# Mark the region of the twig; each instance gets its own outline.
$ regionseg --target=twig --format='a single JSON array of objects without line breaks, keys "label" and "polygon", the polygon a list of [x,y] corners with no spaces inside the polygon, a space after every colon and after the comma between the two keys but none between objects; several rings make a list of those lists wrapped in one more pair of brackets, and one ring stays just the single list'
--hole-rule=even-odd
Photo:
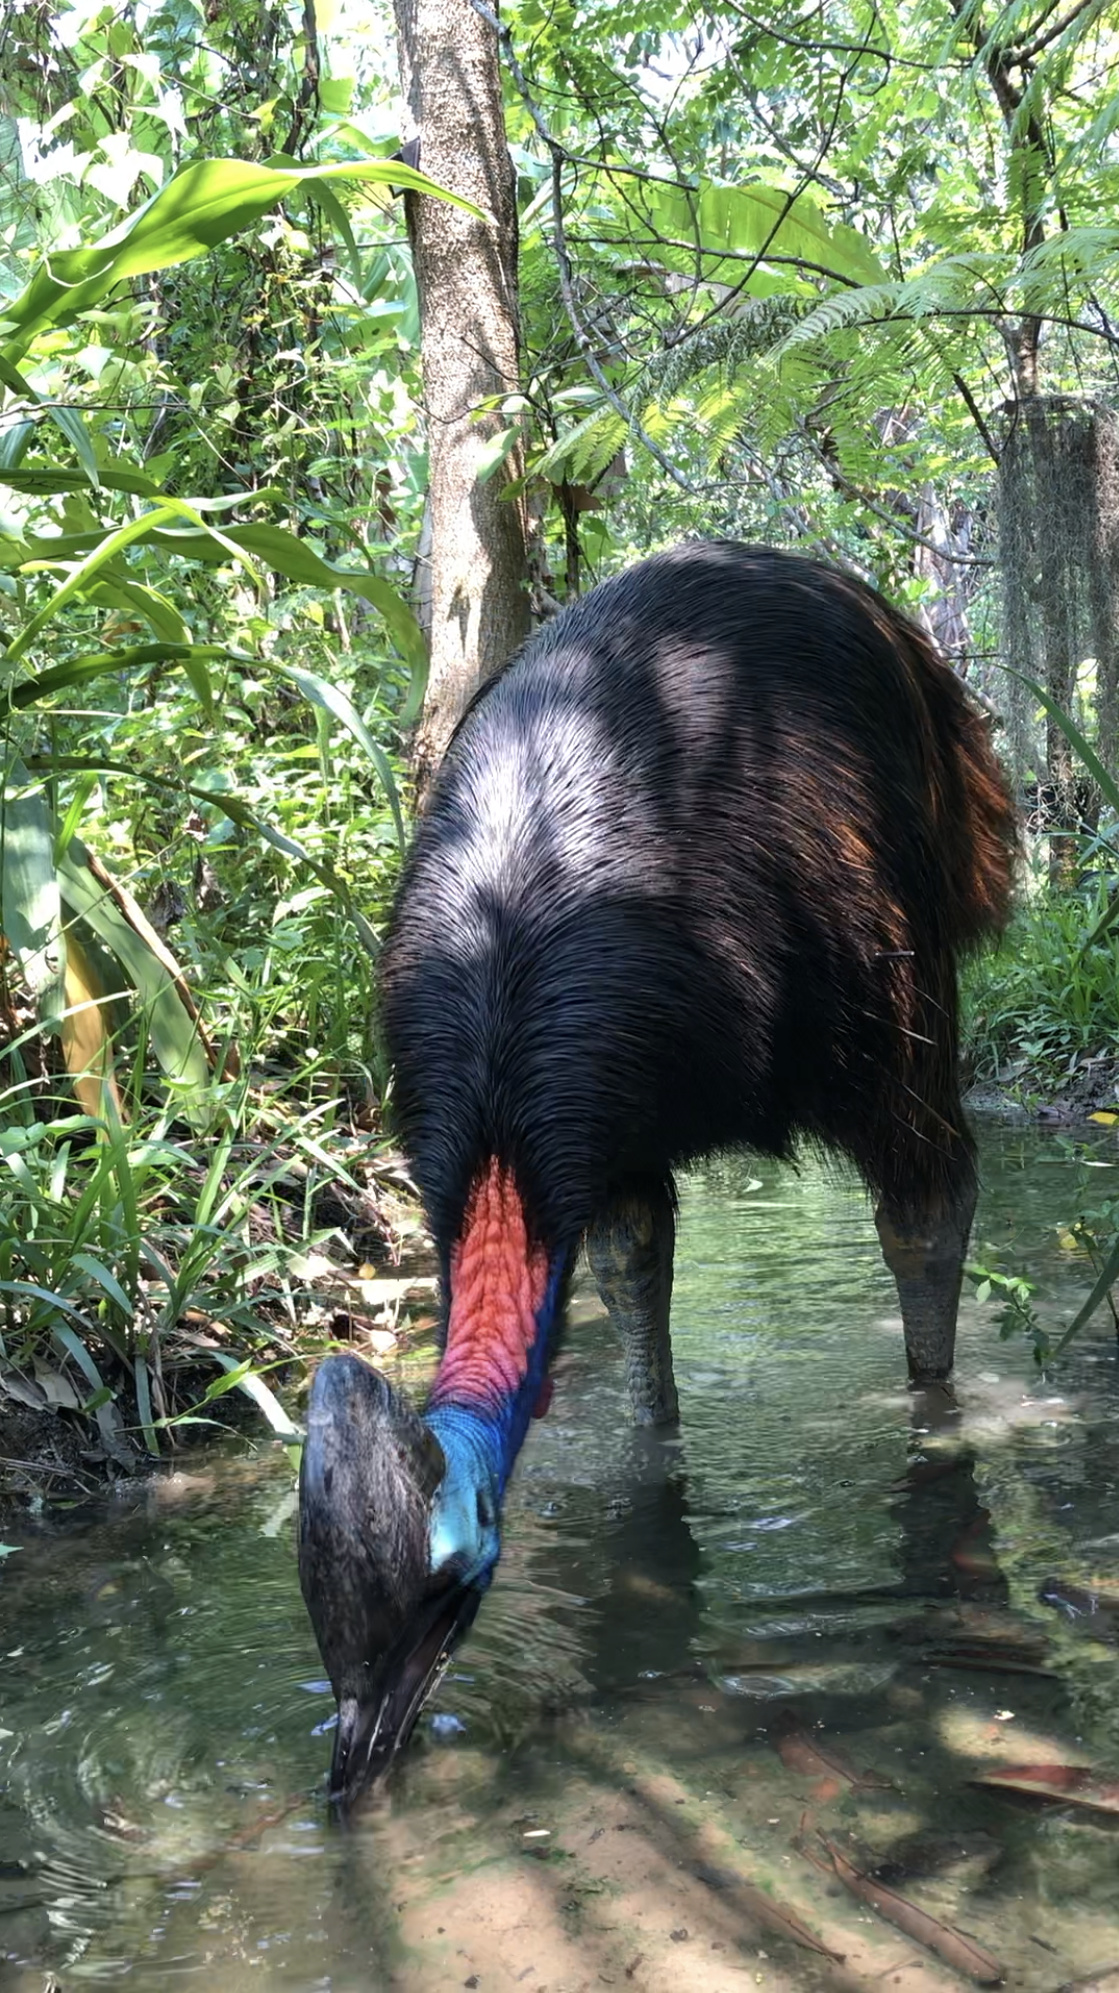
[{"label": "twig", "polygon": [[1013,48],[1005,51],[1005,59],[1019,66],[1032,60],[1071,26],[1081,14],[1095,7],[1102,9],[1102,0],[1079,0],[1076,4],[1048,30],[1036,38],[1033,43],[1024,48]]},{"label": "twig", "polygon": [[845,496],[859,503],[889,526],[908,542],[923,547],[945,562],[956,566],[987,569],[994,569],[998,564],[993,558],[952,553],[905,523],[898,515],[877,504],[849,479],[827,455],[809,429],[802,422],[800,432],[835,487]]},{"label": "twig", "polygon": [[481,0],[470,0],[476,12],[495,30],[515,83],[539,137],[551,157],[553,201],[553,240],[562,300],[574,337],[592,376],[605,398],[666,474],[689,496],[694,495],[692,485],[659,447],[609,381],[598,360],[589,334],[583,323],[575,297],[563,218],[562,169],[568,158],[564,147],[548,130],[533,97],[515,51],[509,30]]}]

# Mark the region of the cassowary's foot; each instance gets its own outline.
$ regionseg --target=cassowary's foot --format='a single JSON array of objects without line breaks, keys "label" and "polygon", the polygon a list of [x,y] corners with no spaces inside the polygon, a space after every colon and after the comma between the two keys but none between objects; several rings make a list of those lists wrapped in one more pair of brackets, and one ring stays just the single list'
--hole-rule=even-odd
[{"label": "cassowary's foot", "polygon": [[601,1298],[624,1347],[626,1380],[637,1425],[670,1424],[678,1418],[678,1401],[671,1360],[670,1315],[675,1225],[671,1200],[663,1185],[642,1185],[617,1195],[588,1234],[586,1244],[588,1258]]},{"label": "cassowary's foot", "polygon": [[944,1386],[952,1370],[962,1273],[976,1196],[974,1182],[968,1182],[961,1190],[954,1205],[923,1222],[896,1221],[883,1204],[876,1213],[876,1225],[885,1260],[895,1278],[901,1307],[910,1380],[915,1387]]}]

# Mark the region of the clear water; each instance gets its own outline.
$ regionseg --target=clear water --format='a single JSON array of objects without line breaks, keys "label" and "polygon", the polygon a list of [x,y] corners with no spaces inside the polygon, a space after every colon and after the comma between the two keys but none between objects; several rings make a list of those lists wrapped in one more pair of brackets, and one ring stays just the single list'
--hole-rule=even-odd
[{"label": "clear water", "polygon": [[[588,1284],[579,1289],[549,1418],[533,1426],[509,1502],[501,1575],[388,1796],[346,1833],[329,1825],[322,1799],[332,1705],[297,1591],[291,1463],[266,1447],[223,1454],[112,1512],[43,1523],[0,1568],[0,1984],[27,1993],[93,1984],[206,1989],[530,1988],[929,1987],[959,1985],[959,1963],[885,1920],[842,1885],[820,1840],[944,1923],[973,1934],[1016,1985],[1046,1992],[1119,1962],[1119,1842],[1108,1813],[1012,1801],[972,1782],[1000,1764],[1081,1764],[1119,1779],[1119,1368],[1108,1318],[1099,1317],[1052,1385],[1039,1385],[1025,1344],[1000,1342],[992,1308],[964,1302],[958,1368],[959,1419],[930,1432],[907,1393],[894,1295],[860,1193],[823,1172],[733,1162],[698,1172],[684,1188],[674,1319],[683,1426],[671,1440],[634,1433],[622,1398],[620,1360]],[[976,1234],[1046,1281],[1055,1320],[1072,1314],[1086,1275],[1058,1243],[1059,1224],[1112,1185],[1118,1140],[1094,1137],[1094,1172],[1041,1133],[992,1130],[984,1141],[985,1194]],[[1118,1609],[1077,1615],[1077,1595],[1094,1587]]]}]

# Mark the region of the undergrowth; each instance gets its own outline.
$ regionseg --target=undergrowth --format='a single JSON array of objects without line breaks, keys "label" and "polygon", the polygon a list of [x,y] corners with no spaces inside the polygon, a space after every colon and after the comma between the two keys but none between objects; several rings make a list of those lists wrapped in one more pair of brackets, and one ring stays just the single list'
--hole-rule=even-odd
[{"label": "undergrowth", "polygon": [[965,1069],[972,1082],[994,1082],[1024,1101],[1045,1100],[1073,1089],[1100,1104],[1114,1097],[1119,1070],[1119,965],[1117,959],[1119,884],[1112,854],[1091,846],[1077,886],[1051,886],[1036,858],[1030,866],[1016,914],[999,947],[978,956],[966,966],[963,979],[963,1045]]}]

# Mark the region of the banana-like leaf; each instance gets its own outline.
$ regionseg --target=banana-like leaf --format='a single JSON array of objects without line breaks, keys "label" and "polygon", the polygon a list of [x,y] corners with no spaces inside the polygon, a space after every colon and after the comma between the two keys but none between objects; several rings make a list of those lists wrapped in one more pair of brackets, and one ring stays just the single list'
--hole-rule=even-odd
[{"label": "banana-like leaf", "polygon": [[111,288],[122,281],[193,259],[255,223],[302,184],[347,179],[406,187],[450,201],[481,219],[480,211],[414,170],[389,160],[365,160],[307,168],[268,165],[220,158],[186,166],[137,211],[99,243],[55,254],[42,264],[22,293],[2,307],[4,356],[14,366],[39,332],[69,323],[98,304]]},{"label": "banana-like leaf", "polygon": [[57,1023],[63,1010],[66,952],[62,926],[60,897],[54,859],[54,826],[42,789],[36,786],[23,763],[16,758],[9,764],[0,809],[0,928],[18,961],[23,976],[38,1005],[41,1022]]},{"label": "banana-like leaf", "polygon": [[[426,647],[416,619],[390,582],[369,571],[326,562],[304,541],[285,529],[267,524],[230,525],[226,537],[234,545],[296,583],[330,591],[342,587],[360,595],[380,611],[402,656],[414,665],[426,655]],[[153,536],[155,544],[191,559],[211,563],[224,558],[210,535],[180,531],[158,530]]]},{"label": "banana-like leaf", "polygon": [[199,696],[203,674],[208,694],[212,697],[207,666],[212,661],[232,661],[257,669],[256,661],[244,653],[214,645],[173,644],[159,642],[77,656],[60,665],[38,673],[11,688],[7,698],[15,709],[24,710],[61,691],[68,691],[102,677],[157,663],[180,663]]},{"label": "banana-like leaf", "polygon": [[212,1108],[207,1102],[211,1076],[210,1052],[176,963],[132,902],[146,935],[119,903],[123,896],[127,905],[131,897],[107,880],[107,875],[76,836],[57,866],[65,901],[76,910],[120,964],[143,1009],[153,1049],[164,1073],[174,1085],[183,1111],[192,1125],[205,1130],[212,1119]]},{"label": "banana-like leaf", "polygon": [[67,932],[65,988],[67,1008],[62,1023],[61,1041],[65,1060],[82,1111],[96,1121],[112,1126],[124,1119],[123,1108],[113,1069],[112,1036],[104,1001],[107,994],[94,960],[85,947],[73,922]]},{"label": "banana-like leaf", "polygon": [[646,216],[657,242],[649,260],[669,269],[693,270],[698,252],[704,275],[728,282],[728,262],[757,257],[762,265],[770,258],[780,267],[799,264],[814,275],[825,274],[842,283],[867,284],[884,281],[886,274],[867,238],[850,225],[829,221],[811,195],[752,181],[744,184],[707,180],[690,189],[669,181],[645,181],[636,193],[627,186],[624,209],[620,208],[616,186],[606,173],[585,185],[586,196],[599,200],[607,212],[617,211],[620,244],[633,237],[633,207]]}]

